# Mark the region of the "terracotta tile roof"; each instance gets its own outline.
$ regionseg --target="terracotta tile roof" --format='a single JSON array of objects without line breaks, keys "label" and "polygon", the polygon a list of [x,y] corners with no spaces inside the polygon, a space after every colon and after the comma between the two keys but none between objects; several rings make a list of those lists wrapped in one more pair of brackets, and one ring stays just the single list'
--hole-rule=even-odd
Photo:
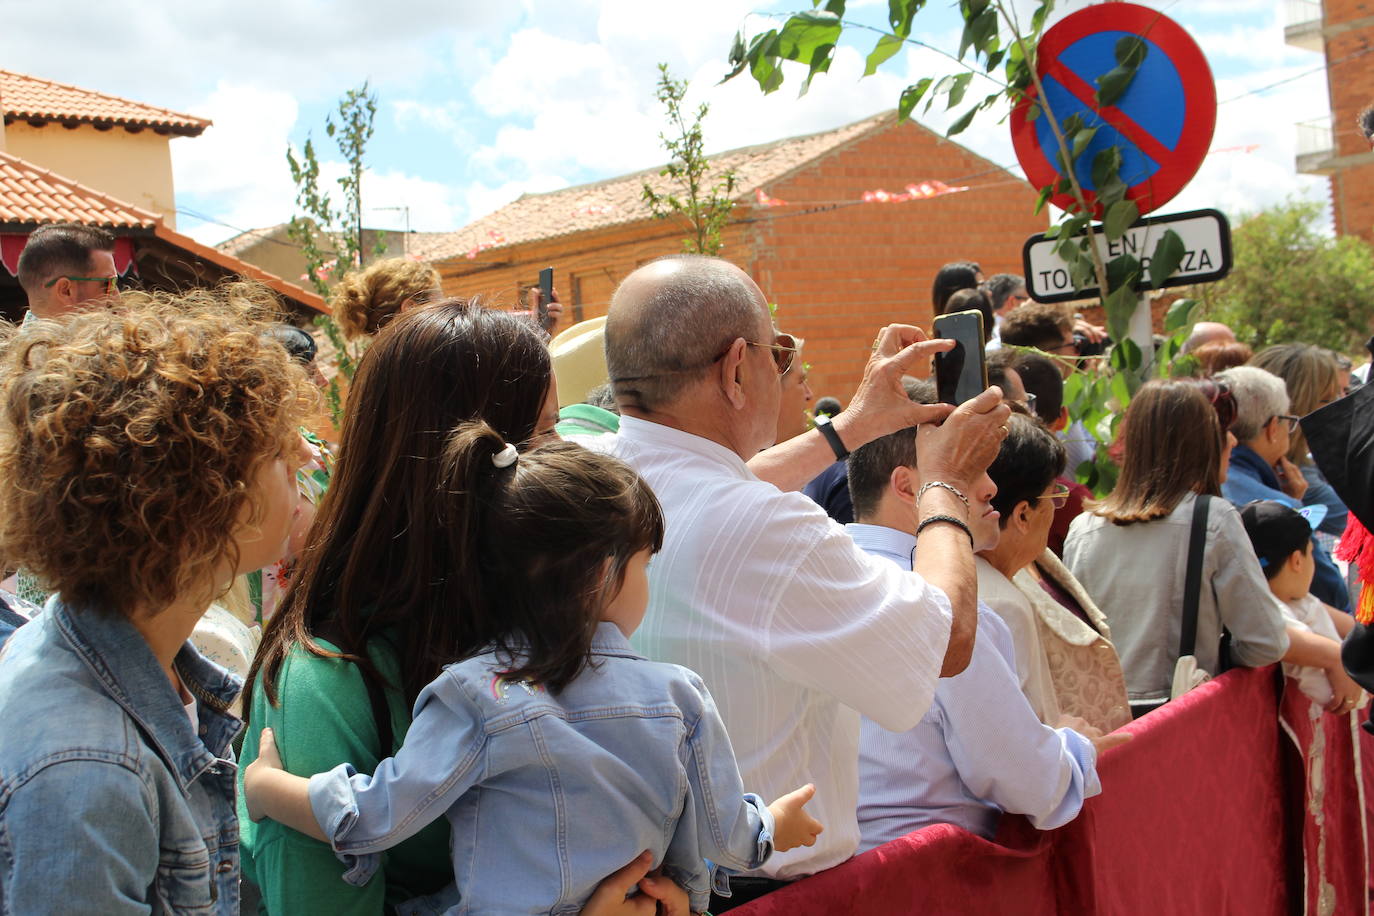
[{"label": "terracotta tile roof", "polygon": [[328,314],[328,307],[320,296],[222,251],[202,244],[167,227],[160,216],[94,190],[0,150],[0,233],[26,233],[39,224],[55,222],[72,222],[112,229],[116,235],[154,236],[184,253],[217,266],[225,272],[260,281],[284,297],[316,312]]},{"label": "terracotta tile roof", "polygon": [[287,223],[281,223],[271,226],[244,230],[224,241],[217,243],[214,247],[220,251],[234,257],[243,257],[245,253],[258,244],[264,241],[281,241],[286,239]]},{"label": "terracotta tile roof", "polygon": [[150,128],[159,133],[186,136],[198,136],[212,123],[208,120],[86,89],[0,69],[0,104],[6,124],[16,122],[77,124],[86,123],[101,127],[122,126],[128,129]]},{"label": "terracotta tile roof", "polygon": [[35,224],[50,222],[73,222],[109,228],[139,228],[150,229],[161,222],[161,218],[155,214],[96,191],[0,150],[0,223]]},{"label": "terracotta tile roof", "polygon": [[[552,192],[528,194],[455,232],[414,234],[409,247],[410,254],[428,262],[464,257],[471,252],[632,223],[649,218],[649,212],[640,195],[645,180],[658,190],[666,189],[669,180],[659,177],[660,166],[644,171]],[[885,113],[830,131],[710,155],[714,171],[736,170],[738,199],[753,198],[754,192],[816,159],[868,133],[896,122],[893,113]]]}]

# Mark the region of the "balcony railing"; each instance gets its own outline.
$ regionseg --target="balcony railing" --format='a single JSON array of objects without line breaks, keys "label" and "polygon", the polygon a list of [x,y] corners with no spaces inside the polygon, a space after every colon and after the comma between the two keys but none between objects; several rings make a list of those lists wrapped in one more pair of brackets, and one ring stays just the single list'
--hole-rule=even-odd
[{"label": "balcony railing", "polygon": [[1326,174],[1326,166],[1335,154],[1333,123],[1331,116],[1302,122],[1296,125],[1296,168],[1299,173],[1310,174]]},{"label": "balcony railing", "polygon": [[1285,0],[1285,42],[1302,49],[1318,53],[1324,53],[1323,24],[1323,8],[1321,0]]}]

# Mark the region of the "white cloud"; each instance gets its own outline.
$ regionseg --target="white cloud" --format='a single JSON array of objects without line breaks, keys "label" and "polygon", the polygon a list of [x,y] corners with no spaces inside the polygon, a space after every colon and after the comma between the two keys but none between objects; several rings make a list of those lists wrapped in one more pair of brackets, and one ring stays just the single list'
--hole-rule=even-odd
[{"label": "white cloud", "polygon": [[40,2],[6,4],[4,28],[0,32],[0,56],[5,68],[89,86],[171,107],[184,106],[211,73],[262,86],[288,87],[299,97],[330,97],[370,76],[375,82],[399,86],[420,85],[443,67],[439,55],[416,52],[431,38],[453,32],[497,34],[513,26],[520,12],[508,4],[419,0],[389,0],[382,9],[372,0],[232,0],[111,0],[97,4],[81,0],[44,0]]},{"label": "white cloud", "polygon": [[[289,217],[295,194],[285,157],[289,133],[297,120],[298,106],[289,92],[222,83],[195,109],[215,121],[199,138],[177,140],[172,145],[174,180],[180,206],[195,204],[194,209],[230,225],[245,229],[280,223]],[[223,225],[199,222],[182,214],[178,227],[201,241],[216,242],[232,234],[233,230]]]}]

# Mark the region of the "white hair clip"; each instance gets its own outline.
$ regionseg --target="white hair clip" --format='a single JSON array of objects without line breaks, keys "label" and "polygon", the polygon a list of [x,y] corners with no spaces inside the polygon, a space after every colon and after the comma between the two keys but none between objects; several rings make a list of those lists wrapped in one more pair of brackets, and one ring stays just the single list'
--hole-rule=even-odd
[{"label": "white hair clip", "polygon": [[492,462],[495,467],[504,469],[515,463],[518,457],[518,452],[515,445],[507,443],[504,448],[492,456]]}]

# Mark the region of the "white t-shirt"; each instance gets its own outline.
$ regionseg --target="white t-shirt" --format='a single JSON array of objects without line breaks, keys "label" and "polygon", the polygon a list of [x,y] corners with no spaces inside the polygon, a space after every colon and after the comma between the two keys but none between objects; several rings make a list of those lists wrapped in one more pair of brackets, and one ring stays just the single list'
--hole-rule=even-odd
[{"label": "white t-shirt", "polygon": [[[1341,642],[1340,637],[1323,603],[1309,593],[1294,602],[1279,601],[1286,624]],[[1334,694],[1325,673],[1320,668],[1284,663],[1283,668],[1285,675],[1296,679],[1302,692],[1314,702],[1324,707],[1332,701]]]}]

